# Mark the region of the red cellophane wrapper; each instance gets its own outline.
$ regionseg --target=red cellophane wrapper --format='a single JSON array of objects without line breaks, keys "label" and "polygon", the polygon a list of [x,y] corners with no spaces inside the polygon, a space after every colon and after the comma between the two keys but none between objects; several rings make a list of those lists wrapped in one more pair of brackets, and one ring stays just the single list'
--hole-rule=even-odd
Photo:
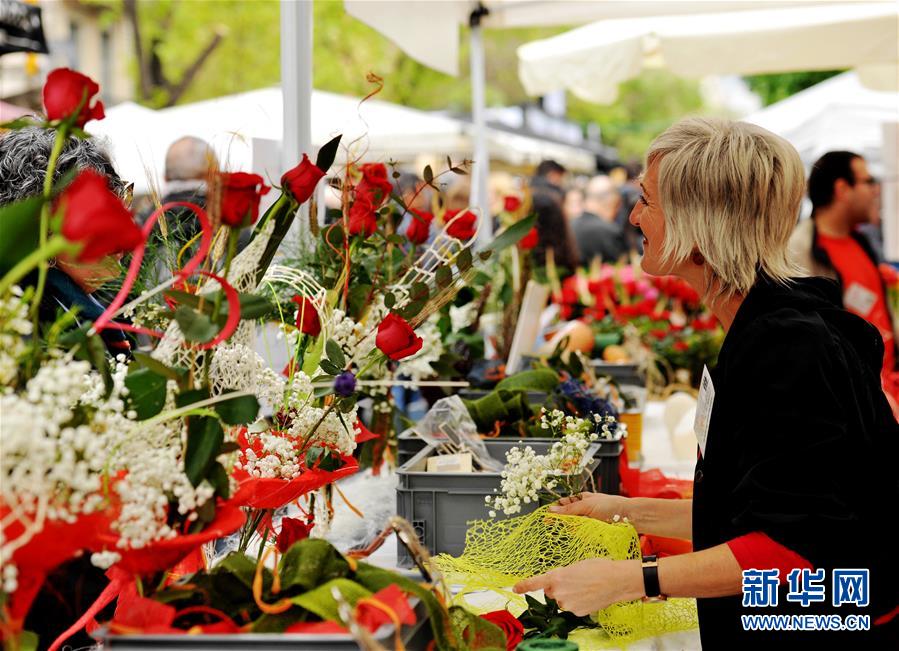
[{"label": "red cellophane wrapper", "polygon": [[123,558],[115,566],[131,574],[146,575],[172,568],[204,544],[233,533],[242,527],[247,517],[234,500],[217,503],[215,517],[200,533],[179,535],[173,538],[157,541],[139,549],[119,549],[115,546],[118,539],[114,534],[100,535],[99,540],[107,550],[119,552]]},{"label": "red cellophane wrapper", "polygon": [[[328,471],[315,467],[307,469],[299,476],[291,480],[276,478],[258,478],[252,476],[244,470],[239,468],[233,471],[233,477],[238,481],[239,486],[231,501],[238,505],[256,509],[276,509],[292,502],[302,496],[338,480],[353,474],[359,470],[358,462],[351,455],[340,455],[343,466],[333,471]],[[253,448],[258,455],[262,453],[261,444],[251,444],[247,439],[245,429],[238,435],[238,443],[242,449]]]}]

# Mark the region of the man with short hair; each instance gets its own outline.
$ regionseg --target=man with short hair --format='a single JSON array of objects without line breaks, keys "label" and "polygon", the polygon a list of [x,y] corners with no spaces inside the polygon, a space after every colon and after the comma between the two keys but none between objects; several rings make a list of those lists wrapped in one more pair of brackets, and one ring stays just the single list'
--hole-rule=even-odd
[{"label": "man with short hair", "polygon": [[564,202],[564,187],[567,170],[564,166],[552,159],[544,159],[537,165],[534,176],[531,180],[530,186],[533,193],[545,193],[550,195],[557,200],[560,205]]},{"label": "man with short hair", "polygon": [[825,154],[812,165],[808,181],[808,194],[813,206],[812,217],[798,224],[790,240],[791,259],[810,274],[832,278],[840,284],[845,308],[867,320],[878,328],[884,341],[883,380],[890,393],[894,393],[892,375],[896,369],[896,342],[893,317],[889,311],[884,283],[877,265],[878,259],[868,240],[857,230],[860,225],[868,222],[878,199],[878,183],[869,173],[864,158],[849,151],[833,151]]},{"label": "man with short hair", "polygon": [[[162,204],[173,202],[187,202],[194,203],[205,209],[207,196],[207,182],[217,167],[217,159],[209,144],[200,138],[186,135],[172,143],[167,150],[165,161],[165,193],[161,200]],[[178,249],[200,232],[199,224],[193,212],[183,208],[177,208],[166,212],[167,228],[169,232],[169,239],[177,243]]]},{"label": "man with short hair", "polygon": [[620,194],[609,177],[605,175],[598,175],[591,179],[585,191],[584,206],[584,213],[572,222],[571,227],[579,252],[582,264],[589,264],[593,258],[598,256],[602,261],[615,262],[626,252],[627,248],[621,227],[615,221],[621,199]]}]

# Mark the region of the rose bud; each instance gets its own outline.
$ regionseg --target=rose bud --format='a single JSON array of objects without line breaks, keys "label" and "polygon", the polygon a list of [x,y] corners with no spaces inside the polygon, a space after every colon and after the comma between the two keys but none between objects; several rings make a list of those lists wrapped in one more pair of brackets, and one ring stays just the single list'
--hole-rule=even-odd
[{"label": "rose bud", "polygon": [[393,187],[388,177],[387,169],[385,165],[380,163],[362,164],[360,168],[363,177],[356,187],[356,194],[367,194],[373,207],[377,208],[384,204],[390,196]]},{"label": "rose bud", "polygon": [[295,167],[284,174],[281,179],[282,188],[290,194],[299,205],[308,200],[313,193],[320,179],[325,176],[325,172],[312,163],[306,154],[303,154],[301,162]]},{"label": "rose bud", "polygon": [[375,232],[377,225],[377,217],[368,194],[357,194],[354,201],[349,211],[349,222],[348,227],[350,235],[362,234],[367,238]]},{"label": "rose bud", "polygon": [[298,305],[296,320],[296,327],[302,332],[312,337],[317,337],[321,330],[321,325],[319,315],[312,301],[305,297],[297,295],[293,297],[292,301]]},{"label": "rose bud", "polygon": [[281,519],[281,528],[276,540],[276,546],[279,552],[286,553],[290,548],[295,543],[308,538],[313,526],[312,522],[308,523],[298,518],[285,518]]},{"label": "rose bud", "polygon": [[427,241],[430,234],[430,225],[434,217],[432,213],[410,208],[411,213],[411,220],[409,225],[406,230],[406,237],[414,244],[418,245],[423,244]]},{"label": "rose bud", "polygon": [[471,239],[476,233],[477,216],[470,211],[466,211],[459,216],[459,211],[447,210],[444,220],[447,225],[446,229],[446,233],[450,236],[463,241]]},{"label": "rose bud", "polygon": [[253,224],[258,217],[260,200],[270,189],[264,182],[262,177],[256,174],[240,172],[220,174],[221,190],[220,216],[223,223],[231,227],[241,227]]},{"label": "rose bud", "polygon": [[532,227],[526,235],[519,241],[518,245],[523,250],[530,250],[536,247],[539,241],[539,238],[536,227]]},{"label": "rose bud", "polygon": [[59,68],[50,72],[42,91],[43,103],[49,121],[63,120],[77,114],[73,124],[82,129],[87,121],[103,119],[105,115],[102,101],[91,102],[100,89],[99,85],[87,76],[67,68]]},{"label": "rose bud", "polygon": [[79,263],[92,262],[114,253],[131,251],[143,241],[143,235],[119,197],[109,190],[107,179],[96,171],[86,169],[79,174],[57,199],[55,208],[64,210],[61,232],[66,239],[83,245],[76,258]]},{"label": "rose bud", "polygon": [[376,345],[390,360],[397,361],[414,354],[422,348],[423,340],[417,336],[411,326],[401,317],[394,313],[389,313],[379,325],[376,337]]}]

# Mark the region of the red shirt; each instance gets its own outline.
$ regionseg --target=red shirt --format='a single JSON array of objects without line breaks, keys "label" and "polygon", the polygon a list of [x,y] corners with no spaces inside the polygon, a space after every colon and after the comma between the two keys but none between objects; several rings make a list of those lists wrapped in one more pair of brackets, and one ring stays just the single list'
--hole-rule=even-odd
[{"label": "red shirt", "polygon": [[848,310],[864,318],[878,328],[883,338],[885,349],[883,368],[884,374],[892,372],[895,368],[894,337],[880,274],[876,266],[856,240],[849,236],[836,238],[818,233],[817,242],[828,255],[834,267],[842,278],[844,307]]}]

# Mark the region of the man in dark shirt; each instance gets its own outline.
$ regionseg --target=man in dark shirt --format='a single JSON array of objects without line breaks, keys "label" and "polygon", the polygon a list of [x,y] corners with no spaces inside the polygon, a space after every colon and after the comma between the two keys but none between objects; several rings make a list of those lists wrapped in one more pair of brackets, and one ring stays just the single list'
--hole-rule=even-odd
[{"label": "man in dark shirt", "polygon": [[609,177],[603,174],[592,178],[586,189],[583,214],[572,222],[572,231],[578,248],[582,264],[589,264],[596,256],[606,262],[615,262],[626,252],[627,248],[621,228],[615,221],[621,199],[620,195]]}]

